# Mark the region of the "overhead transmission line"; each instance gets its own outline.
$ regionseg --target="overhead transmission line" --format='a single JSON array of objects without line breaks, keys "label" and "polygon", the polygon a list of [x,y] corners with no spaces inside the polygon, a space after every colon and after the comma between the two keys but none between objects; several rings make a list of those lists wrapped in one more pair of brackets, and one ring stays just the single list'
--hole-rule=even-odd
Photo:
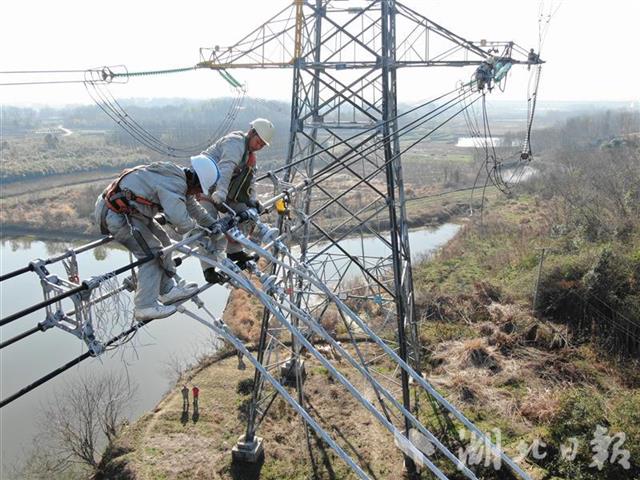
[{"label": "overhead transmission line", "polygon": [[[393,134],[382,137],[378,140],[368,145],[364,148],[348,155],[325,166],[313,174],[305,186],[305,188],[309,188],[326,180],[338,170],[351,162],[357,161],[360,157],[377,148],[392,138]],[[412,132],[430,121],[437,116],[461,104],[462,98],[468,96],[470,92],[467,91],[462,93],[454,99],[440,106],[397,130],[396,134],[400,137]],[[455,112],[445,120],[419,138],[411,144],[400,151],[381,164],[377,165],[374,171],[370,173],[364,178],[368,180],[372,178],[376,175],[389,164],[395,161],[402,155],[423,141],[439,129],[469,107],[467,106]],[[364,182],[362,178],[358,183],[351,187],[351,189]],[[476,98],[471,104],[478,100]]]},{"label": "overhead transmission line", "polygon": [[[108,243],[113,240],[113,236],[108,236],[82,246],[75,249],[72,249],[60,255],[45,260],[41,265],[49,265],[55,263],[64,259],[71,255],[76,255]],[[0,283],[11,278],[15,277],[34,270],[36,263],[32,262],[25,267],[16,270],[0,276]]]},{"label": "overhead transmission line", "polygon": [[[70,368],[89,358],[94,356],[89,350],[37,380],[27,385],[17,392],[5,398],[0,401],[0,408],[1,408],[11,403],[41,385],[51,380]],[[110,346],[132,334],[153,320],[153,319],[136,322],[136,323],[127,330],[112,338],[106,342],[105,346]]]},{"label": "overhead transmission line", "polygon": [[[418,110],[434,103],[456,92],[460,92],[470,84],[465,84],[457,87],[439,96],[412,107],[396,116],[378,123],[351,136],[329,146],[321,149],[309,155],[303,157],[281,167],[269,171],[268,173],[257,178],[258,181],[268,178],[270,174],[275,174],[287,170],[321,154],[329,151],[339,146],[344,145],[353,140],[367,133],[378,132],[385,125],[396,121]],[[385,141],[384,139],[377,143]]]},{"label": "overhead transmission line", "polygon": [[[462,112],[466,106],[456,112],[455,112],[444,121],[421,137],[415,142],[393,156],[387,161],[382,164],[375,170],[351,187],[351,189],[362,183],[366,179],[370,179],[377,175],[378,173],[388,165],[392,163],[409,150],[435,132]],[[308,216],[311,218],[318,214],[329,205],[338,201],[341,197],[345,196],[348,192],[343,192],[336,197],[332,199],[320,209]],[[346,232],[340,237],[334,240],[334,243],[344,238],[350,234],[350,232]],[[328,174],[319,180],[315,180],[316,184],[329,178]],[[343,251],[352,261],[356,258],[343,250]],[[327,234],[320,230],[323,236],[330,238]],[[318,239],[312,246],[319,242]],[[380,208],[387,208],[386,205]],[[474,102],[478,100],[477,97]],[[315,255],[317,256],[322,252]]]},{"label": "overhead transmission line", "polygon": [[32,75],[53,75],[84,74],[84,79],[4,81],[0,82],[0,86],[23,85],[66,84],[83,83],[90,97],[99,108],[121,128],[134,139],[148,148],[160,154],[175,158],[186,158],[199,153],[220,137],[227,133],[235,120],[239,110],[245,99],[247,91],[245,86],[225,70],[218,70],[219,75],[232,87],[234,94],[230,105],[224,117],[217,127],[208,134],[206,140],[193,145],[183,146],[178,147],[170,145],[144,127],[130,115],[111,93],[107,87],[112,83],[124,83],[130,78],[173,74],[194,71],[202,68],[197,65],[188,67],[147,71],[129,72],[124,66],[112,67],[103,67],[80,70],[30,70],[0,71],[0,76]]},{"label": "overhead transmission line", "polygon": [[[77,84],[84,83],[86,79],[76,78],[76,74],[81,74],[86,75],[87,72],[92,72],[96,77],[96,81],[103,83],[111,82],[114,77],[109,77],[108,72],[112,72],[113,69],[124,68],[123,66],[102,67],[93,69],[58,69],[36,70],[22,70],[0,71],[0,86],[36,85],[57,84]],[[42,80],[20,79],[19,76],[39,77],[37,76],[45,75],[50,77],[56,75],[64,76],[73,74],[75,78],[65,79],[56,79],[46,78]],[[18,77],[18,80],[1,81],[3,76],[14,78]]]},{"label": "overhead transmission line", "polygon": [[[103,74],[92,70],[86,72],[84,85],[89,95],[99,108],[127,133],[136,140],[150,149],[163,155],[176,158],[186,158],[199,153],[210,145],[218,138],[226,133],[233,123],[246,95],[246,88],[229,73],[223,70],[219,71],[220,76],[234,89],[235,95],[225,116],[217,128],[208,135],[207,139],[195,145],[176,147],[169,145],[145,128],[131,116],[127,112],[111,93],[102,79]],[[110,73],[110,78],[159,75],[178,73],[196,70],[198,66],[186,68],[126,73]]]},{"label": "overhead transmission line", "polygon": [[[450,109],[459,104],[462,97],[468,96],[470,90],[462,90],[455,98],[444,103],[386,136],[381,136],[373,142],[367,144],[362,148],[354,149],[337,158],[323,167],[306,179],[307,183],[303,187],[310,187],[323,181],[319,177],[327,177],[339,169],[352,164],[366,154],[377,149],[396,135],[401,136],[412,132],[434,118],[441,113]],[[313,153],[284,166],[271,171],[257,179],[257,181],[263,180],[278,172],[292,168],[303,162],[328,152],[338,146],[348,144],[349,141],[356,139],[367,133],[372,133],[370,138],[374,138],[379,130],[378,125],[357,133],[333,145]],[[425,139],[444,124],[443,123],[427,134],[421,137],[409,147],[385,162],[377,166],[377,170],[396,160],[399,156]],[[418,106],[396,117],[400,118],[418,109],[428,105],[459,89],[455,90]]]},{"label": "overhead transmission line", "polygon": [[[78,357],[23,388],[15,394],[1,401],[0,407],[12,402],[40,385],[54,378],[71,367],[92,356],[92,352],[88,351]],[[0,320],[0,326],[5,325],[28,314],[86,290],[90,289],[90,283],[84,282],[83,284],[62,294],[53,297]],[[377,169],[378,171],[390,162],[394,161],[403,153],[414,146],[464,110],[459,110],[452,115],[444,122],[433,129],[411,145],[391,158]],[[328,165],[313,177],[316,184],[326,179],[336,169],[344,168],[344,164],[335,163]],[[400,129],[408,133],[412,131],[433,118],[436,109],[423,116]],[[3,348],[25,338],[33,333],[42,330],[42,325],[40,322],[37,326],[1,344],[0,348]],[[138,323],[108,341],[104,346],[110,346],[134,333],[142,325]],[[156,258],[152,255],[115,270],[108,275],[117,275]],[[33,263],[26,267],[2,276],[0,282],[34,269]],[[79,253],[112,240],[108,237],[79,248],[74,252]],[[465,92],[456,97],[456,103],[441,110],[446,111],[461,103],[459,98],[470,93]],[[49,264],[62,258],[66,255],[49,259],[43,263]],[[387,141],[384,137],[376,143]]]},{"label": "overhead transmission line", "polygon": [[[86,281],[79,286],[69,290],[67,292],[54,296],[20,311],[3,318],[0,321],[0,326],[3,326],[36,311],[87,290],[91,290],[93,287],[91,283]],[[102,276],[103,277],[115,276],[130,270],[143,264],[151,261],[158,257],[159,253],[155,253],[146,256],[131,263]]]},{"label": "overhead transmission line", "polygon": [[[541,74],[542,64],[535,65],[530,76],[527,88],[527,126],[526,133],[522,148],[521,157],[524,160],[531,160],[531,134],[534,116],[536,107]],[[553,1],[550,6],[548,15],[544,13],[544,2],[541,0],[538,21],[538,45],[537,56],[540,57],[544,43],[548,34],[551,20],[561,7],[562,3],[558,3],[557,7],[553,8]]]}]

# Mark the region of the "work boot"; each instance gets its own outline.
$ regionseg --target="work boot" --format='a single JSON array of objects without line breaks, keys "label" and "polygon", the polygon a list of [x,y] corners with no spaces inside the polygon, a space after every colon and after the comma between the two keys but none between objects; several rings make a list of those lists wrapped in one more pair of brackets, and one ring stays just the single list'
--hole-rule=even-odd
[{"label": "work boot", "polygon": [[198,288],[198,284],[195,282],[185,282],[187,281],[183,279],[179,279],[181,280],[177,282],[177,285],[184,288]]},{"label": "work boot", "polygon": [[227,253],[227,258],[235,262],[243,271],[246,267],[247,262],[254,261],[258,261],[259,257],[258,255],[254,253],[250,254],[243,250],[239,252]]},{"label": "work boot", "polygon": [[135,308],[135,319],[141,321],[147,320],[164,318],[176,313],[177,309],[175,306],[169,305],[165,305],[157,304],[154,306],[143,308]]},{"label": "work boot", "polygon": [[188,298],[192,296],[198,292],[198,288],[197,284],[189,284],[181,285],[177,284],[168,293],[159,296],[159,301],[164,304],[168,305],[184,299]]},{"label": "work boot", "polygon": [[209,283],[214,284],[223,284],[226,280],[224,275],[217,271],[212,267],[204,270],[203,272],[205,280]]}]

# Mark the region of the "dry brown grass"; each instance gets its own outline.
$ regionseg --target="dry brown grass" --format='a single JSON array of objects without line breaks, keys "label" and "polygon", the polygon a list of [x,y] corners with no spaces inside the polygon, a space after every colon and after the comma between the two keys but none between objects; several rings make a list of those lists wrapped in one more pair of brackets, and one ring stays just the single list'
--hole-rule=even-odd
[{"label": "dry brown grass", "polygon": [[558,412],[560,405],[558,390],[544,389],[527,394],[520,407],[520,413],[523,418],[534,424],[547,424],[554,416]]},{"label": "dry brown grass", "polygon": [[223,320],[238,337],[244,342],[252,343],[256,344],[259,340],[263,307],[261,303],[252,295],[241,289],[234,289],[230,294],[228,302],[223,314]]},{"label": "dry brown grass", "polygon": [[[570,349],[553,354],[548,348],[532,344],[528,346],[523,337],[526,331],[523,327],[530,318],[523,312],[518,312],[516,306],[500,305],[494,302],[489,310],[494,313],[500,312],[501,324],[486,322],[474,325],[482,336],[477,338],[444,342],[435,345],[429,364],[433,367],[427,373],[427,378],[443,391],[448,393],[453,401],[474,411],[484,411],[490,407],[495,422],[506,422],[518,431],[530,431],[532,426],[546,424],[558,409],[558,394],[570,385],[593,384],[598,374],[586,367],[582,368],[576,362]],[[502,331],[506,326],[512,333]]]},{"label": "dry brown grass", "polygon": [[488,369],[492,374],[498,373],[501,369],[500,363],[494,354],[488,351],[485,339],[474,339],[466,342],[463,348],[463,352],[466,363],[478,368]]},{"label": "dry brown grass", "polygon": [[487,339],[489,345],[494,346],[504,355],[507,356],[511,354],[519,343],[516,337],[505,333],[500,331],[497,331]]},{"label": "dry brown grass", "polygon": [[[258,433],[265,439],[265,463],[251,472],[231,463],[231,449],[240,435],[244,433],[245,425],[241,411],[249,396],[236,393],[238,384],[254,376],[253,368],[238,372],[235,360],[231,358],[217,363],[199,372],[190,380],[201,388],[200,416],[195,422],[191,415],[181,421],[181,395],[177,388],[162,400],[154,412],[147,415],[127,429],[116,445],[122,455],[112,458],[109,465],[110,479],[200,479],[204,480],[306,478],[312,470],[308,457],[305,433],[297,414],[280,398],[276,399]],[[327,375],[318,372],[318,364],[309,360],[309,373],[305,385],[311,414],[335,440],[355,456],[359,464],[371,472],[372,478],[402,480],[402,456],[393,443],[393,438],[338,385],[332,382]],[[318,469],[318,478],[355,479],[355,474],[324,445],[312,437],[311,441]],[[357,454],[351,449],[350,445],[357,447]],[[129,471],[126,476],[117,473]]]}]

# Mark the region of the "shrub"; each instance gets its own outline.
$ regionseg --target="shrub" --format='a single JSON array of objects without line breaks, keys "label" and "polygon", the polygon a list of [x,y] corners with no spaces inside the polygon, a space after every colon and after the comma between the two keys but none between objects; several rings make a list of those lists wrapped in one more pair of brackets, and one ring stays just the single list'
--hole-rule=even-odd
[{"label": "shrub", "polygon": [[637,463],[640,461],[640,390],[636,390],[629,392],[621,393],[617,401],[612,408],[611,417],[612,430],[615,432],[624,432],[626,435],[626,440],[622,448],[629,450],[631,459],[635,459],[636,467],[638,467]]},{"label": "shrub", "polygon": [[236,389],[236,392],[242,395],[250,395],[253,390],[254,385],[254,381],[253,378],[248,378],[238,382]]},{"label": "shrub", "polygon": [[587,270],[586,266],[580,263],[568,262],[556,266],[545,276],[541,278],[538,293],[538,300],[537,309],[542,313],[559,322],[579,325],[583,319],[584,296],[586,292],[582,283],[582,278]]},{"label": "shrub", "polygon": [[[592,445],[598,425],[607,430],[605,434],[613,437],[620,431],[627,430],[637,432],[638,425],[637,398],[632,395],[621,402],[617,415],[611,415],[614,420],[613,426],[607,416],[604,398],[592,389],[575,389],[569,391],[561,398],[560,407],[552,419],[549,429],[549,455],[542,461],[550,474],[565,478],[588,480],[628,480],[637,479],[640,472],[637,465],[633,464],[634,454],[630,456],[631,468],[626,469],[619,463],[610,464],[611,455],[600,470],[592,465],[595,453]],[[579,445],[575,458],[571,461],[562,458],[560,447],[563,445],[569,447],[571,439],[575,439]],[[637,442],[633,441],[625,444],[620,448],[637,448]],[[609,446],[609,455],[613,453],[613,443]],[[622,421],[624,425],[619,427],[617,421]]]}]

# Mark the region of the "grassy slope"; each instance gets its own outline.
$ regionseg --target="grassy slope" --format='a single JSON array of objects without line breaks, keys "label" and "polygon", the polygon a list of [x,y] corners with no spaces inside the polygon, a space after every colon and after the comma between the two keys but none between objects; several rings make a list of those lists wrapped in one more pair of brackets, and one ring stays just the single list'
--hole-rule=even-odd
[{"label": "grassy slope", "polygon": [[[127,428],[109,454],[102,478],[119,479],[157,479],[162,478],[183,479],[247,479],[260,478],[264,480],[306,479],[312,467],[309,463],[304,431],[296,414],[283,400],[277,398],[260,430],[260,435],[265,437],[265,464],[256,468],[231,464],[231,448],[243,433],[246,423],[244,414],[251,394],[241,392],[241,383],[253,377],[253,369],[237,370],[237,361],[233,358],[220,361],[194,374],[189,383],[198,385],[201,390],[200,416],[195,422],[191,411],[187,417],[183,416],[181,395],[178,388],[167,395],[155,409]],[[310,403],[316,417],[335,438],[345,437],[363,456],[360,461],[376,478],[401,479],[402,459],[386,434],[349,398],[344,398],[323,369],[308,362],[310,374],[306,383],[307,392],[311,395]],[[357,477],[330,450],[313,440],[313,449],[316,457],[318,478],[333,478],[348,479]]]},{"label": "grassy slope", "polygon": [[[537,273],[540,246],[553,249],[544,264],[542,279],[553,269],[580,261],[594,264],[605,245],[584,244],[578,249],[564,247],[577,239],[569,234],[549,238],[555,206],[524,197],[518,200],[499,200],[492,205],[482,224],[476,219],[468,224],[457,238],[444,249],[435,261],[423,264],[414,271],[420,315],[431,320],[423,323],[421,336],[425,349],[425,369],[429,378],[458,405],[485,431],[500,427],[506,449],[515,454],[519,442],[542,439],[548,446],[546,459],[536,461],[529,460],[529,468],[535,478],[565,477],[589,479],[604,478],[637,478],[640,453],[640,377],[637,364],[629,360],[618,361],[589,342],[576,342],[563,323],[551,323],[531,314],[531,299]],[[636,460],[636,470],[623,470],[619,466],[606,468],[602,472],[588,467],[592,453],[588,444],[598,423],[611,429],[610,433],[627,432],[626,445]],[[583,444],[575,463],[561,462],[555,450],[570,437],[577,437]],[[634,255],[640,245],[637,235],[616,250],[621,254]]]}]

